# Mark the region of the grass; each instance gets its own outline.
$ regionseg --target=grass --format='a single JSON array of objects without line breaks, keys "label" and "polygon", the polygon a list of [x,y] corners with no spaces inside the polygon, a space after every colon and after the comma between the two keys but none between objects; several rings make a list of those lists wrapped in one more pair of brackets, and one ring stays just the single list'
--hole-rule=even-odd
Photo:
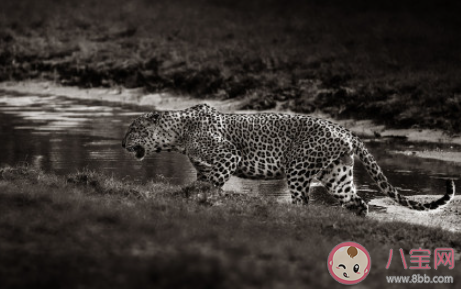
[{"label": "grass", "polygon": [[416,6],[413,1],[316,0],[300,1],[290,0],[252,1],[234,0],[160,1],[83,0],[58,1],[4,0],[0,13],[0,80],[49,79],[62,84],[88,87],[107,86],[143,87],[148,91],[168,91],[200,97],[247,98],[251,100],[244,108],[264,109],[274,107],[278,102],[298,112],[324,111],[336,117],[370,118],[392,127],[426,127],[443,129],[450,133],[460,133],[461,124],[458,115],[461,106],[461,59],[459,53],[461,45],[459,9],[461,5],[456,1],[420,1]]},{"label": "grass", "polygon": [[432,250],[438,247],[452,247],[459,252],[461,248],[461,234],[402,223],[384,223],[356,217],[340,208],[317,206],[301,207],[279,204],[274,199],[246,196],[222,197],[221,205],[213,205],[185,197],[179,187],[160,183],[135,184],[121,182],[95,172],[86,171],[62,177],[21,166],[0,168],[0,288],[273,288],[342,287],[329,276],[326,264],[328,253],[338,243],[351,240],[364,245],[371,254],[372,264],[370,275],[362,284],[368,288],[386,288],[385,275],[408,275],[419,273],[454,276],[455,284],[461,276],[459,270],[403,271],[399,258],[395,257],[390,269],[385,269],[389,250],[403,248],[407,256],[410,249],[421,247]]}]

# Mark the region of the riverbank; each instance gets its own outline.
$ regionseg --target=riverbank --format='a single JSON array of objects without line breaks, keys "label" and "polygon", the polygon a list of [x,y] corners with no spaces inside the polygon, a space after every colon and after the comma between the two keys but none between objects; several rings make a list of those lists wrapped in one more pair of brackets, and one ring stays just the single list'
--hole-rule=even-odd
[{"label": "riverbank", "polygon": [[[152,107],[152,109],[167,110],[183,109],[201,103],[206,103],[215,108],[223,112],[250,113],[265,112],[278,112],[291,114],[297,113],[279,103],[274,109],[258,110],[242,109],[250,102],[246,99],[229,99],[225,100],[211,99],[202,99],[189,96],[179,96],[168,93],[145,93],[142,89],[112,88],[81,88],[68,86],[64,86],[48,81],[35,81],[15,82],[0,82],[0,90],[13,95],[18,93],[24,95],[44,95],[63,96],[76,99],[95,100],[106,102],[147,107]],[[378,140],[382,138],[402,138],[412,142],[434,142],[461,145],[461,136],[449,134],[444,130],[416,128],[402,129],[389,128],[383,125],[378,124],[371,120],[337,119],[326,113],[317,111],[309,114],[310,115],[327,119],[337,123],[349,129],[359,136],[366,138],[372,138]],[[431,152],[431,157],[441,159],[446,159],[445,153],[440,151],[438,152]],[[453,160],[461,162],[461,157],[456,155]]]},{"label": "riverbank", "polygon": [[370,119],[379,124],[394,128],[439,129],[451,134],[460,133],[461,86],[459,82],[461,71],[461,37],[459,33],[459,3],[455,1],[444,1],[444,5],[431,1],[420,1],[416,8],[412,1],[313,1],[278,0],[270,1],[184,1],[102,0],[97,2],[86,0],[59,2],[48,0],[39,1],[27,0],[22,1],[4,0],[0,15],[0,81],[17,81],[35,79],[51,81],[57,84],[84,87],[103,87],[117,90],[121,87],[142,89],[144,93],[170,93],[174,95],[190,95],[203,100],[213,99],[247,101],[242,108],[262,110],[272,109],[279,105],[296,112],[309,113],[323,112],[337,119]]},{"label": "riverbank", "polygon": [[[409,250],[420,247],[432,251],[436,248],[454,248],[459,261],[461,233],[400,222],[381,222],[368,218],[358,218],[338,207],[318,206],[300,207],[277,203],[275,199],[241,195],[221,197],[221,205],[215,206],[184,196],[177,186],[163,183],[150,183],[139,185],[119,181],[95,172],[84,171],[63,177],[23,167],[0,168],[0,244],[1,256],[0,285],[4,288],[53,288],[57,287],[76,288],[131,288],[135,287],[176,288],[303,288],[311,286],[322,288],[342,287],[329,274],[325,264],[328,254],[337,243],[353,240],[366,247],[372,258],[371,274],[362,284],[368,288],[387,288],[386,275],[402,275],[402,264],[394,260],[389,270],[385,269],[389,255],[389,249],[403,249],[407,258]],[[461,276],[459,271],[442,268],[423,272],[429,275],[451,275],[456,282]]]}]

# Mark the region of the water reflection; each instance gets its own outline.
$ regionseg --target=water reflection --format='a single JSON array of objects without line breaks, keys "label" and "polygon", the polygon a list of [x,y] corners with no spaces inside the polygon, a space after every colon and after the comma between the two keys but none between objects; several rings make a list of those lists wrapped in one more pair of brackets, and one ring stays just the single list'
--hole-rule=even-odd
[{"label": "water reflection", "polygon": [[[13,96],[0,93],[0,133],[2,140],[0,144],[0,165],[8,164],[13,165],[23,161],[46,171],[54,171],[59,174],[73,173],[84,168],[98,170],[114,176],[140,182],[151,180],[165,180],[178,184],[189,183],[195,179],[195,171],[185,156],[175,153],[163,153],[149,156],[142,163],[135,160],[121,149],[121,139],[132,118],[150,109],[141,107],[116,105],[95,101],[77,100],[54,96]],[[461,153],[461,148],[448,145],[432,144],[413,144],[401,141],[390,140],[386,141],[368,141],[367,146],[378,162],[393,185],[402,189],[407,194],[413,194],[417,191],[440,194],[445,191],[443,179],[458,177],[459,163],[417,157],[410,151],[442,151],[454,153]],[[225,189],[251,193],[278,194],[286,189],[283,181],[253,181],[234,178],[226,185]],[[375,187],[361,165],[358,160],[354,176],[361,194],[368,199],[375,195]]]}]

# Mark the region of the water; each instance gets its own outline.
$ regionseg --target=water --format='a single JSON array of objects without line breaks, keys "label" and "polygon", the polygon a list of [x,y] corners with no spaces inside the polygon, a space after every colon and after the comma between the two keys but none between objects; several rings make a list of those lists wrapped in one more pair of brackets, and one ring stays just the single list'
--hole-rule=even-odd
[{"label": "water", "polygon": [[[0,91],[0,165],[15,165],[24,162],[37,168],[62,174],[74,173],[86,168],[100,171],[118,178],[138,182],[153,180],[167,181],[176,184],[186,184],[195,180],[195,170],[184,155],[177,153],[162,153],[149,156],[142,162],[136,160],[121,148],[121,141],[128,126],[134,118],[144,112],[151,110],[150,108],[67,98],[58,96],[13,95],[9,93]],[[412,143],[389,139],[380,141],[367,141],[367,146],[378,162],[393,185],[400,188],[408,195],[421,193],[428,194],[442,194],[445,190],[445,178],[458,178],[461,164],[459,162],[420,158],[413,151],[425,152],[436,156],[446,152],[461,157],[461,148],[457,146],[428,143]],[[233,177],[223,189],[246,193],[269,194],[280,194],[286,189],[283,181],[244,180]],[[361,195],[368,200],[376,195],[376,189],[358,161],[354,176]]]}]

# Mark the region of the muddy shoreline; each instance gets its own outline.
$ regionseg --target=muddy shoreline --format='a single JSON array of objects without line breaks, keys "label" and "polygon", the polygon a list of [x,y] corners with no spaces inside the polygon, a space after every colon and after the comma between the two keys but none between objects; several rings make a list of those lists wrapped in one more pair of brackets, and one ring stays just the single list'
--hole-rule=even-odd
[{"label": "muddy shoreline", "polygon": [[[202,99],[189,96],[175,95],[168,93],[146,93],[141,89],[111,88],[89,88],[85,89],[76,87],[59,85],[46,81],[27,81],[25,82],[0,82],[0,90],[11,93],[16,93],[34,95],[56,95],[79,99],[95,100],[155,108],[160,110],[177,109],[183,109],[201,103],[205,103],[218,109],[223,112],[230,111],[241,113],[274,112],[278,112],[291,114],[296,113],[280,104],[273,109],[263,110],[241,109],[248,103],[248,99],[229,99],[225,100],[211,99]],[[371,120],[335,119],[327,114],[318,111],[307,115],[324,118],[338,123],[364,138],[379,140],[389,138],[394,138],[405,139],[412,142],[430,142],[445,143],[457,145],[461,145],[461,136],[448,135],[446,131],[433,129],[421,129],[417,128],[401,129],[386,128],[384,125],[377,124]],[[417,152],[424,158],[428,155],[423,152]],[[461,158],[457,157],[455,159],[461,161]],[[434,154],[428,156],[434,158]],[[448,159],[453,159],[451,155]]]}]

